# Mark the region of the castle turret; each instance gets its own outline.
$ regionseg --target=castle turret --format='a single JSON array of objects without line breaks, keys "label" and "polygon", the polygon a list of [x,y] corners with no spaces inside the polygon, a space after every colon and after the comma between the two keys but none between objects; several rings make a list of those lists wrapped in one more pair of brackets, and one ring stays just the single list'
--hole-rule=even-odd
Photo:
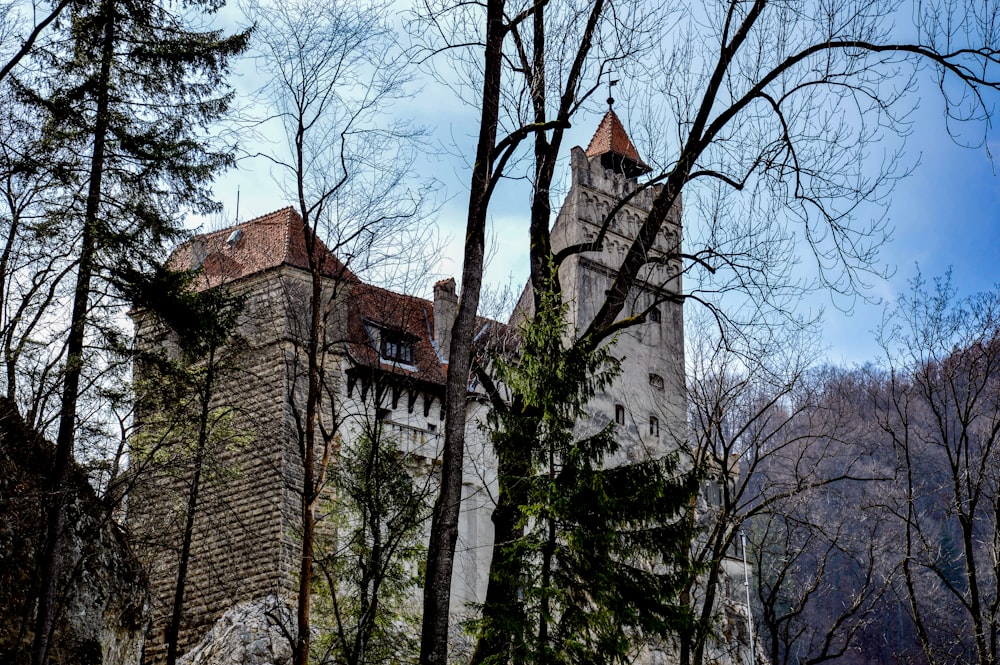
[{"label": "castle turret", "polygon": [[[672,211],[649,251],[650,261],[639,270],[620,317],[644,315],[644,320],[623,330],[611,352],[621,360],[621,375],[607,391],[593,399],[588,409],[597,428],[614,419],[625,438],[624,455],[634,460],[649,451],[670,449],[684,429],[683,316],[680,300],[675,297],[681,290],[678,251],[681,231],[680,204]],[[614,110],[607,110],[586,150],[576,147],[571,150],[571,187],[552,229],[553,251],[592,243],[594,248],[571,255],[560,265],[560,276],[571,324],[578,330],[586,329],[599,309],[659,191],[659,186],[640,183],[638,178],[651,170],[639,154]]]},{"label": "castle turret", "polygon": [[592,160],[597,158],[602,167],[622,176],[628,179],[634,179],[651,171],[650,167],[644,163],[631,141],[620,120],[613,110],[609,108],[593,137],[585,152],[587,158]]}]

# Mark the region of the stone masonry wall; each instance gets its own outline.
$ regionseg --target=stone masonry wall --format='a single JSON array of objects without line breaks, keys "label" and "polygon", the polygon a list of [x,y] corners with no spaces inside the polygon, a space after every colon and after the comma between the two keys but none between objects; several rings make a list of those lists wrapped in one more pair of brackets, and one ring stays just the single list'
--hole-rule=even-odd
[{"label": "stone masonry wall", "polygon": [[[267,272],[237,286],[250,295],[239,331],[240,340],[230,346],[218,379],[213,400],[213,416],[223,440],[216,443],[213,460],[203,473],[186,585],[183,621],[179,639],[179,654],[196,644],[227,609],[241,600],[273,594],[288,597],[292,585],[287,558],[288,542],[288,484],[285,478],[289,437],[286,377],[287,324],[285,320],[287,283],[281,275]],[[145,652],[145,663],[160,663],[165,655],[165,632],[172,605],[191,468],[172,469],[168,455],[142,479],[130,509],[129,522],[142,547],[141,554],[148,565],[153,596],[153,620]]]}]

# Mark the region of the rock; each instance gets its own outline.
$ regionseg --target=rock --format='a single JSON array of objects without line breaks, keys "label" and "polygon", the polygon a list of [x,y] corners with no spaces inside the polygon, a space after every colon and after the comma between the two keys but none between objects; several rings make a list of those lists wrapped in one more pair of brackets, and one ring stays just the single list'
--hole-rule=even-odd
[{"label": "rock", "polygon": [[[59,612],[50,651],[50,662],[85,665],[136,665],[140,660],[147,619],[148,592],[142,570],[129,548],[121,527],[111,519],[110,510],[99,501],[82,470],[74,467],[66,494],[66,523],[68,527],[59,582]],[[53,446],[25,425],[10,402],[0,397],[0,662],[16,665],[29,662],[37,597],[37,554],[45,528],[49,480],[54,456]]]},{"label": "rock", "polygon": [[277,596],[272,595],[239,604],[227,610],[198,645],[178,661],[179,665],[288,665],[293,661],[290,637],[294,632],[294,618],[291,611]]}]

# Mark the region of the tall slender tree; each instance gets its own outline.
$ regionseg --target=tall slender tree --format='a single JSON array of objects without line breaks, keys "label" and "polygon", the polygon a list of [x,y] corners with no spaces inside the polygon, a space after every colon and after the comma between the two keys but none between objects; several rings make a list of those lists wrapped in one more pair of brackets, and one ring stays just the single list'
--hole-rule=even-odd
[{"label": "tall slender tree", "polygon": [[887,351],[893,362],[880,402],[880,423],[897,454],[898,474],[890,507],[901,559],[902,587],[900,594],[909,611],[925,661],[932,664],[962,662],[984,665],[1000,662],[1000,450],[1000,293],[996,289],[962,299],[957,297],[946,276],[929,289],[919,276],[893,313],[883,332]]},{"label": "tall slender tree", "polygon": [[45,113],[45,140],[67,147],[77,158],[57,165],[71,201],[65,217],[78,231],[76,267],[56,439],[56,460],[44,548],[40,561],[40,590],[33,649],[33,664],[47,663],[56,612],[56,580],[60,571],[65,512],[60,491],[73,459],[81,381],[87,359],[89,316],[99,281],[127,267],[147,268],[162,258],[165,241],[180,234],[180,212],[186,209],[206,211],[214,208],[207,187],[216,172],[232,163],[231,147],[212,144],[204,130],[227,110],[231,96],[223,89],[229,59],[246,48],[248,32],[232,36],[190,27],[196,14],[217,10],[216,2],[196,2],[183,11],[160,3],[103,0],[73,2],[67,9],[65,27],[37,51],[25,74],[19,77],[16,86],[24,99]]},{"label": "tall slender tree", "polygon": [[423,216],[427,191],[421,184],[410,188],[416,133],[406,121],[391,120],[387,109],[405,93],[410,77],[407,58],[400,52],[390,26],[388,4],[380,1],[315,3],[296,0],[277,3],[264,1],[250,3],[251,12],[260,18],[260,62],[271,77],[263,92],[264,102],[282,129],[287,143],[268,155],[301,220],[310,273],[297,330],[298,353],[290,372],[301,386],[287,395],[296,421],[302,476],[297,492],[301,534],[293,657],[295,665],[306,665],[310,657],[312,600],[318,508],[328,482],[344,412],[327,368],[343,339],[340,303],[360,276],[381,281],[388,277],[410,276],[412,268],[428,257],[419,250],[428,247],[429,227]]},{"label": "tall slender tree", "polygon": [[[179,638],[197,513],[201,508],[202,493],[213,476],[225,475],[216,462],[220,452],[240,438],[231,426],[233,409],[217,407],[217,387],[231,364],[231,358],[241,345],[234,336],[243,306],[243,297],[231,295],[225,287],[197,290],[191,288],[193,273],[159,270],[149,277],[129,280],[122,285],[134,306],[144,307],[174,334],[178,355],[170,359],[161,351],[140,351],[137,360],[145,365],[146,391],[137,391],[146,411],[157,414],[157,426],[150,417],[145,437],[159,440],[148,452],[148,457],[171,456],[168,468],[174,465],[190,468],[189,481],[180,500],[182,504],[180,538],[170,614],[165,636],[167,665],[174,665],[178,659]],[[135,459],[134,477],[142,474],[149,460]],[[142,445],[133,441],[132,452],[136,457]]]}]

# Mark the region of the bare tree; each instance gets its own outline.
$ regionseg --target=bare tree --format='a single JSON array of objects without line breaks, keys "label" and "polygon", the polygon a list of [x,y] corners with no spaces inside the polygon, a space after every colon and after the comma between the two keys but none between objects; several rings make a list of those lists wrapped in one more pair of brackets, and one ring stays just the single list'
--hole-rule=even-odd
[{"label": "bare tree", "polygon": [[[668,297],[708,303],[729,335],[752,334],[748,327],[762,310],[788,322],[795,296],[818,285],[856,296],[868,271],[877,270],[877,250],[886,235],[877,207],[901,173],[895,148],[872,156],[872,147],[887,138],[901,137],[921,69],[939,77],[948,120],[985,121],[990,111],[990,95],[997,87],[996,7],[970,2],[917,7],[909,14],[896,2],[855,3],[717,2],[693,13],[670,4],[655,8],[597,0],[590,3],[497,2],[483,5],[428,3],[423,14],[442,38],[433,48],[459,54],[476,85],[466,89],[481,118],[471,182],[462,300],[452,341],[444,485],[431,537],[424,617],[423,663],[445,662],[450,562],[459,496],[455,489],[463,451],[466,360],[472,352],[470,325],[478,300],[486,210],[499,182],[526,152],[533,193],[529,226],[532,278],[535,288],[550,256],[551,178],[567,124],[585,107],[611,62],[630,75],[635,99],[650,99],[647,121],[647,160],[659,166],[640,187],[655,187],[655,203],[632,233],[610,288],[592,320],[581,324],[578,344],[599,345],[649,312],[626,313],[626,305],[651,262],[678,263],[693,287]],[[689,237],[665,257],[651,251],[671,212],[678,209],[685,193]],[[606,236],[602,231],[592,243],[567,248],[555,256],[556,263],[603,248]],[[801,280],[792,267],[801,249],[815,261],[811,279]],[[504,538],[503,511],[497,510],[497,538]],[[653,44],[663,46],[657,57],[648,57]],[[874,221],[863,219],[872,204]],[[909,31],[899,24],[912,18]],[[610,224],[620,204],[605,219]]]},{"label": "bare tree", "polygon": [[[682,662],[700,663],[716,645],[710,641],[717,621],[745,621],[745,614],[733,615],[733,598],[726,598],[724,582],[731,583],[740,531],[748,532],[757,562],[757,594],[764,608],[763,643],[774,662],[784,662],[788,646],[794,645],[805,662],[817,662],[844,655],[885,589],[889,577],[879,564],[879,538],[868,539],[869,533],[850,528],[871,492],[863,491],[881,477],[868,461],[872,419],[867,428],[856,407],[868,394],[851,390],[851,380],[834,369],[819,373],[810,367],[812,343],[808,331],[758,339],[754,348],[728,348],[713,323],[699,316],[688,333],[690,444],[677,444],[706,475],[703,504],[692,516],[703,528],[690,547],[705,576],[687,591],[696,609],[695,631],[680,638]],[[859,578],[846,604],[812,628],[796,620],[835,588],[828,575],[838,565]]]},{"label": "bare tree", "polygon": [[899,463],[898,495],[894,507],[902,559],[904,594],[925,657],[929,663],[997,663],[1000,655],[1000,589],[998,532],[1000,449],[1000,297],[995,290],[959,300],[946,277],[937,280],[931,289],[918,276],[888,321],[883,336],[892,366],[888,380],[881,424],[892,441]]},{"label": "bare tree", "polygon": [[[8,0],[0,5],[0,44],[4,44],[4,50],[0,52],[0,83],[32,52],[38,39],[49,26],[53,24],[70,4],[72,0],[59,0],[52,2],[50,8],[39,13],[34,2],[29,13],[27,7],[15,0]],[[11,52],[6,50],[7,44],[18,44]],[[31,19],[23,15],[31,13]]]},{"label": "bare tree", "polygon": [[[808,434],[821,441],[832,436],[832,449],[842,448],[843,455],[832,454],[811,471],[816,479],[837,478],[844,455],[861,454],[854,466],[854,475],[815,489],[807,488],[774,504],[748,523],[758,603],[756,618],[765,652],[774,663],[817,663],[835,659],[855,663],[862,652],[873,658],[889,658],[892,650],[885,644],[874,644],[873,635],[888,625],[884,612],[892,607],[890,590],[899,564],[892,545],[892,531],[884,515],[884,489],[892,476],[891,465],[880,451],[885,437],[878,431],[870,380],[864,372],[826,368],[808,378],[818,398],[811,408],[829,415],[808,420]],[[765,496],[769,485],[789,476],[789,466],[783,462],[765,465],[755,482]]]},{"label": "bare tree", "polygon": [[0,325],[3,353],[3,382],[5,395],[15,404],[28,423],[39,432],[46,432],[54,417],[52,404],[56,399],[56,378],[64,353],[65,325],[62,321],[67,305],[67,278],[73,270],[73,248],[76,242],[72,229],[55,222],[66,204],[65,188],[49,165],[64,158],[57,147],[51,149],[43,142],[39,114],[16,97],[9,85],[4,85],[0,133],[0,189],[3,195],[2,231],[3,247],[0,256],[0,291],[3,295],[3,307]]},{"label": "bare tree", "polygon": [[[533,144],[532,161],[528,168],[533,186],[529,239],[532,249],[530,259],[532,283],[539,285],[547,279],[551,256],[549,229],[551,206],[550,192],[565,130],[593,89],[584,85],[599,80],[603,61],[612,58],[598,47],[596,57],[591,48],[603,44],[601,27],[615,21],[604,16],[608,6],[600,0],[579,11],[530,3],[487,2],[484,23],[461,4],[427,3],[423,17],[439,40],[430,44],[429,49],[456,50],[460,55],[454,61],[475,85],[456,84],[461,95],[467,93],[480,114],[477,148],[471,178],[462,279],[462,294],[452,334],[446,404],[447,416],[443,456],[442,489],[435,506],[428,551],[427,580],[425,584],[421,663],[443,664],[447,658],[450,591],[461,491],[469,375],[471,368],[475,322],[481,290],[488,208],[501,180],[508,176],[524,144]],[[494,520],[496,542],[512,541],[518,531],[517,498],[502,490]],[[632,20],[619,32],[611,31],[622,40],[609,49],[617,57],[637,51],[629,36],[649,38],[640,21]],[[512,590],[491,584],[486,604],[503,603]],[[537,307],[542,295],[537,291],[532,299]]]},{"label": "bare tree", "polygon": [[426,247],[428,228],[421,216],[427,191],[407,188],[417,134],[406,122],[389,120],[387,108],[404,94],[409,77],[404,54],[399,51],[389,27],[387,3],[250,3],[249,12],[258,18],[261,68],[272,77],[263,91],[274,118],[283,129],[288,145],[268,158],[275,164],[302,221],[302,231],[309,263],[309,280],[305,288],[298,352],[302,366],[289,397],[295,413],[303,475],[300,489],[301,540],[296,634],[293,647],[295,664],[304,665],[309,659],[311,602],[317,510],[326,483],[344,413],[332,385],[334,372],[328,370],[344,337],[337,309],[359,276],[384,280],[405,277],[396,271]]}]

